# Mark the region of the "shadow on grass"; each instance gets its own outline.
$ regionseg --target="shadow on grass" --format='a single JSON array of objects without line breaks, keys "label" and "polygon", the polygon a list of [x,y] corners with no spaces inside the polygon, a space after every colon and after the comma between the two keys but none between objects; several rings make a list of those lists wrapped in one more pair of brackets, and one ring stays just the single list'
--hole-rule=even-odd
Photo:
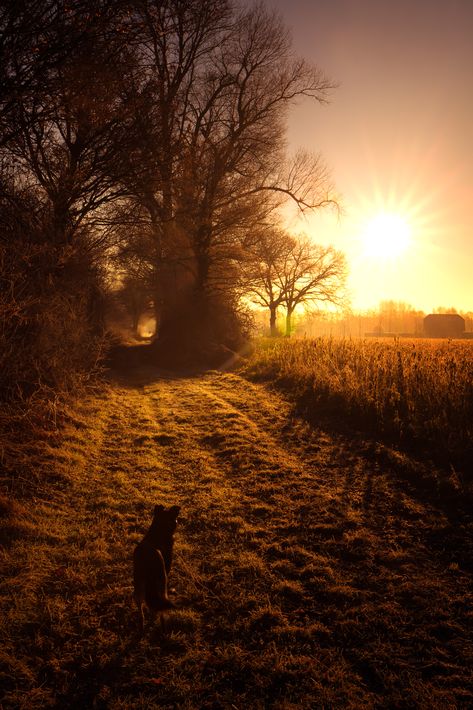
[{"label": "shadow on grass", "polygon": [[223,346],[214,345],[203,348],[187,348],[171,349],[157,342],[151,342],[132,345],[116,345],[111,349],[105,362],[106,375],[108,380],[126,387],[136,388],[151,384],[161,379],[184,379],[201,375],[211,370],[218,369],[224,371],[232,369],[240,360],[240,355]]},{"label": "shadow on grass", "polygon": [[293,410],[292,417],[301,419],[313,428],[324,430],[328,434],[342,436],[353,449],[370,460],[384,467],[409,484],[413,494],[440,507],[449,517],[461,515],[470,516],[473,505],[473,446],[471,442],[464,450],[446,448],[443,441],[425,441],[406,433],[400,435],[398,431],[381,430],[375,418],[356,411],[350,411],[342,397],[328,394],[315,399],[312,391],[297,392],[297,383],[281,378],[275,381],[266,377],[252,375],[249,379],[282,392],[292,404]]}]

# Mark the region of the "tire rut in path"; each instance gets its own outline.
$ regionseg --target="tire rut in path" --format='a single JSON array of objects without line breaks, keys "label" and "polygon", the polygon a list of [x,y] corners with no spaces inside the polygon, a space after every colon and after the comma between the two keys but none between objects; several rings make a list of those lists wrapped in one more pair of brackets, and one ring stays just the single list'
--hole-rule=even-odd
[{"label": "tire rut in path", "polygon": [[426,583],[426,578],[447,581],[442,563],[434,559],[423,543],[423,532],[439,524],[438,512],[412,499],[371,461],[349,448],[353,443],[320,431],[311,431],[294,419],[292,435],[290,407],[283,398],[234,375],[212,373],[202,377],[159,381],[133,393],[132,422],[138,444],[134,454],[136,472],[133,484],[137,489],[155,475],[154,490],[183,505],[183,565],[186,552],[197,575],[198,561],[215,576],[226,559],[242,557],[259,569],[260,577],[272,578],[276,569],[279,583],[288,582],[288,574],[300,584],[301,574],[309,581],[301,585],[301,593],[316,615],[320,611],[314,591],[332,586],[334,596],[341,595],[380,594],[406,580],[419,587],[422,599],[439,586]]},{"label": "tire rut in path", "polygon": [[[252,707],[256,709],[295,707],[461,707],[469,687],[472,661],[468,622],[468,576],[460,567],[445,562],[445,553],[429,545],[433,530],[440,537],[448,524],[440,510],[410,495],[408,486],[377,462],[363,443],[309,426],[294,416],[285,398],[234,374],[209,373],[205,376],[111,384],[79,410],[57,453],[67,475],[58,504],[50,506],[33,544],[46,562],[39,570],[34,546],[28,585],[49,596],[44,614],[32,595],[31,606],[45,635],[43,652],[52,638],[50,663],[44,663],[38,676],[63,707],[102,707],[101,693],[115,693],[109,707]],[[133,547],[148,527],[155,503],[182,505],[171,578],[176,606],[165,635],[150,623],[142,640],[136,637],[135,611],[131,604]]]},{"label": "tire rut in path", "polygon": [[[459,660],[458,647],[468,647],[468,624],[457,615],[469,597],[468,580],[454,565],[446,568],[445,559],[429,547],[430,534],[448,527],[443,513],[411,496],[405,483],[396,480],[352,440],[309,427],[292,417],[289,404],[279,395],[233,375],[213,375],[162,383],[143,389],[171,442],[166,461],[172,469],[176,494],[183,503],[185,520],[179,584],[185,588],[187,574],[197,583],[187,599],[213,628],[215,639],[233,638],[225,619],[214,615],[216,600],[224,614],[241,617],[241,626],[250,630],[257,617],[269,615],[282,634],[292,632],[316,656],[325,645],[341,648],[365,683],[375,688],[384,670],[395,679],[409,670],[421,688],[423,668],[437,668],[440,675],[451,671],[460,683],[469,683],[468,659]],[[439,651],[439,638],[444,640],[446,619],[452,620],[455,630]],[[435,698],[427,673],[425,697]],[[254,615],[262,597],[267,599],[266,609]]]}]

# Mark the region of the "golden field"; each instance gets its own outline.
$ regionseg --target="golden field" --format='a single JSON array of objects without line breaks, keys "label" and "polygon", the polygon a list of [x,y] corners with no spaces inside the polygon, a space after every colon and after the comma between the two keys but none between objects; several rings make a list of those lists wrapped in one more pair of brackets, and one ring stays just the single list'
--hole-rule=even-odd
[{"label": "golden field", "polygon": [[473,461],[473,341],[414,339],[350,339],[317,338],[292,340],[284,339],[258,341],[246,370],[247,374],[258,379],[271,380],[291,393],[303,413],[312,419],[327,415],[351,426],[405,445],[423,455],[462,472],[466,477]]},{"label": "golden field", "polygon": [[[292,376],[279,374],[278,383],[292,383],[291,397],[275,390],[273,383],[253,383],[241,373],[217,372],[173,376],[150,367],[109,374],[109,379],[59,412],[57,430],[28,446],[17,444],[15,457],[4,454],[4,469],[0,476],[0,704],[4,710],[58,708],[204,710],[326,708],[370,710],[387,707],[435,710],[472,707],[471,593],[473,521],[465,497],[436,496],[432,477],[419,486],[417,460],[366,432],[357,432],[346,414],[342,386],[348,375],[334,379],[338,363],[348,365],[350,351],[359,353],[358,369],[370,370],[360,353],[378,351],[379,361],[397,363],[397,351],[372,343],[283,341],[259,346],[244,367],[269,377],[293,357]],[[149,525],[155,503],[181,506],[170,580],[175,610],[169,614],[164,632],[148,618],[142,637],[132,599],[132,553]],[[330,374],[340,389],[311,389],[317,376]],[[303,404],[312,411],[312,422],[296,413]],[[305,382],[295,366],[305,363]]]}]

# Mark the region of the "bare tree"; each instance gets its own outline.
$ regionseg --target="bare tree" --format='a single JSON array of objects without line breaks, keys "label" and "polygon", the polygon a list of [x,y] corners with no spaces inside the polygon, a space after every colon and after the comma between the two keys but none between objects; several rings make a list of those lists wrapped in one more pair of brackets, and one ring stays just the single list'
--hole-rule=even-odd
[{"label": "bare tree", "polygon": [[305,235],[296,240],[293,248],[284,263],[278,283],[283,294],[283,302],[286,312],[286,336],[291,336],[292,318],[295,308],[300,305],[311,305],[328,304],[340,307],[346,304],[345,286],[347,275],[347,265],[345,257],[342,252],[336,250],[331,246],[326,247],[315,244]]},{"label": "bare tree", "polygon": [[[106,42],[103,33],[96,29],[76,48],[75,52],[52,69],[34,94],[19,96],[9,112],[9,123],[14,126],[5,152],[15,163],[17,173],[43,194],[50,216],[49,225],[45,225],[45,239],[55,245],[66,245],[72,242],[75,234],[98,208],[116,198],[120,191],[114,174],[117,148],[126,131],[121,102],[117,99],[119,80],[116,70],[118,49]],[[57,32],[63,26],[58,20]]]},{"label": "bare tree", "polygon": [[155,302],[161,307],[161,335],[168,329],[173,330],[177,310],[187,314],[187,323],[199,321],[201,326],[207,320],[209,303],[219,297],[237,260],[236,254],[242,231],[268,220],[268,214],[286,199],[292,199],[303,209],[315,209],[332,202],[329,183],[319,158],[300,154],[289,164],[284,155],[285,118],[288,108],[298,97],[305,96],[324,103],[332,85],[318,69],[293,56],[288,33],[278,18],[259,5],[251,9],[231,10],[226,0],[183,3],[173,0],[159,1],[136,2],[141,25],[139,49],[143,70],[136,80],[133,89],[139,114],[137,118],[135,170],[129,183],[131,190],[149,217],[155,237],[156,270],[161,292]]},{"label": "bare tree", "polygon": [[191,93],[192,119],[186,138],[187,158],[183,195],[191,242],[196,262],[196,291],[203,296],[207,288],[214,244],[221,243],[225,235],[231,239],[242,217],[248,228],[248,216],[254,220],[255,212],[248,214],[244,209],[256,196],[263,210],[267,209],[265,194],[293,199],[302,208],[317,208],[329,202],[328,185],[318,159],[300,154],[285,170],[284,139],[287,109],[297,97],[307,96],[323,103],[332,85],[319,70],[292,56],[288,33],[277,17],[259,6],[240,13],[228,35],[209,59],[204,76]]},{"label": "bare tree", "polygon": [[126,45],[119,31],[122,4],[108,0],[0,0],[0,222],[1,300],[15,308],[0,308],[0,331],[8,334],[9,348],[22,368],[25,387],[69,386],[76,373],[95,366],[103,343],[103,293],[104,231],[97,215],[123,190],[116,180],[116,154],[126,132],[126,119],[122,110],[124,103],[120,90]]},{"label": "bare tree", "polygon": [[[44,13],[35,1],[18,3],[16,11],[3,12],[5,38],[18,26],[23,34],[16,42],[10,41],[12,56],[7,68],[0,114],[4,138],[0,153],[2,164],[10,166],[16,183],[31,190],[41,206],[42,229],[33,234],[44,246],[43,275],[44,289],[59,288],[66,294],[72,277],[79,272],[85,298],[89,300],[90,326],[99,333],[103,325],[101,311],[102,297],[96,276],[104,260],[107,231],[102,219],[104,207],[117,199],[124,191],[117,174],[121,166],[117,156],[126,143],[127,129],[127,102],[121,91],[123,72],[127,70],[129,54],[120,30],[126,17],[121,5],[108,0],[78,0],[69,4],[63,0],[46,1]],[[10,88],[17,78],[21,90],[12,93]],[[30,8],[33,13],[33,22],[27,17]],[[85,274],[89,265],[90,282]],[[89,296],[85,295],[89,284]]]},{"label": "bare tree", "polygon": [[148,222],[146,230],[150,238],[149,260],[154,272],[156,315],[163,333],[167,322],[172,322],[179,308],[180,294],[188,280],[189,264],[191,257],[189,241],[177,221],[178,203],[176,183],[184,169],[184,141],[191,121],[190,94],[201,75],[204,59],[213,52],[230,24],[231,12],[228,0],[192,0],[188,3],[177,0],[136,0],[132,19],[133,31],[136,41],[137,70],[127,77],[126,91],[134,106],[134,120],[130,128],[131,148],[126,154],[127,168],[125,186],[140,210],[142,219]]},{"label": "bare tree", "polygon": [[277,333],[277,316],[278,308],[284,303],[284,293],[281,287],[284,267],[295,245],[295,241],[286,231],[274,229],[265,229],[252,236],[251,244],[247,245],[241,271],[241,289],[242,295],[249,299],[253,304],[269,310],[270,318],[270,335],[274,337]]},{"label": "bare tree", "polygon": [[282,231],[270,231],[257,236],[256,241],[248,251],[246,272],[243,279],[243,290],[253,303],[268,308],[270,312],[270,331],[273,336],[277,334],[276,325],[276,314],[279,306],[284,306],[286,313],[286,337],[291,335],[293,311],[300,305],[328,304],[338,306],[344,305],[346,296],[344,290],[347,273],[346,261],[344,255],[330,246],[326,247],[314,243],[305,235],[295,238]]},{"label": "bare tree", "polygon": [[48,80],[51,70],[59,65],[71,51],[70,33],[57,33],[58,20],[61,10],[61,3],[50,0],[0,0],[0,146],[7,144],[11,138],[16,136],[20,128],[11,118],[19,100],[25,100],[33,95]]},{"label": "bare tree", "polygon": [[[0,0],[0,159],[2,170],[12,171],[15,190],[8,190],[8,200],[22,191],[34,193],[35,218],[39,226],[20,237],[37,241],[43,249],[37,271],[39,287],[45,292],[52,286],[66,298],[71,283],[87,283],[87,271],[95,276],[111,256],[143,280],[145,289],[151,289],[160,335],[175,339],[188,332],[187,344],[196,339],[225,342],[226,325],[233,319],[232,332],[237,333],[238,290],[246,235],[275,220],[276,210],[288,199],[302,210],[318,209],[333,203],[330,181],[320,158],[299,152],[291,161],[285,155],[286,112],[300,96],[324,103],[333,84],[320,71],[293,54],[289,35],[279,18],[260,5],[249,7],[219,0]],[[90,301],[100,301],[91,278]]]}]

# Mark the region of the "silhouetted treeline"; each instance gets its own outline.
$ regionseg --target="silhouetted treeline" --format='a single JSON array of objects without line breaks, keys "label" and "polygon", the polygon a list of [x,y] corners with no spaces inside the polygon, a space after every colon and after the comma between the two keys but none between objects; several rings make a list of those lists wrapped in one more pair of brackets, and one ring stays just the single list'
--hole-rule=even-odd
[{"label": "silhouetted treeline", "polygon": [[[296,334],[311,337],[323,336],[350,337],[362,337],[368,334],[381,336],[386,335],[425,336],[424,318],[428,314],[406,303],[388,300],[380,302],[377,308],[356,312],[349,311],[345,312],[313,314],[301,314],[297,322]],[[460,312],[465,321],[465,330],[473,332],[473,313]],[[432,312],[457,312],[453,309],[438,308]]]},{"label": "silhouetted treeline", "polygon": [[73,386],[78,372],[90,372],[101,358],[105,346],[104,307],[109,292],[121,283],[134,302],[141,298],[156,311],[160,347],[174,354],[184,348],[196,353],[210,342],[236,348],[244,335],[246,317],[240,301],[245,287],[242,266],[251,256],[251,245],[277,218],[277,209],[289,198],[302,210],[333,204],[328,178],[319,157],[299,152],[292,160],[285,155],[285,116],[294,99],[304,95],[323,103],[332,85],[319,70],[293,55],[289,35],[279,19],[259,5],[235,9],[227,0],[30,0],[0,1],[0,365],[2,390],[7,398],[42,387],[56,390]]}]

